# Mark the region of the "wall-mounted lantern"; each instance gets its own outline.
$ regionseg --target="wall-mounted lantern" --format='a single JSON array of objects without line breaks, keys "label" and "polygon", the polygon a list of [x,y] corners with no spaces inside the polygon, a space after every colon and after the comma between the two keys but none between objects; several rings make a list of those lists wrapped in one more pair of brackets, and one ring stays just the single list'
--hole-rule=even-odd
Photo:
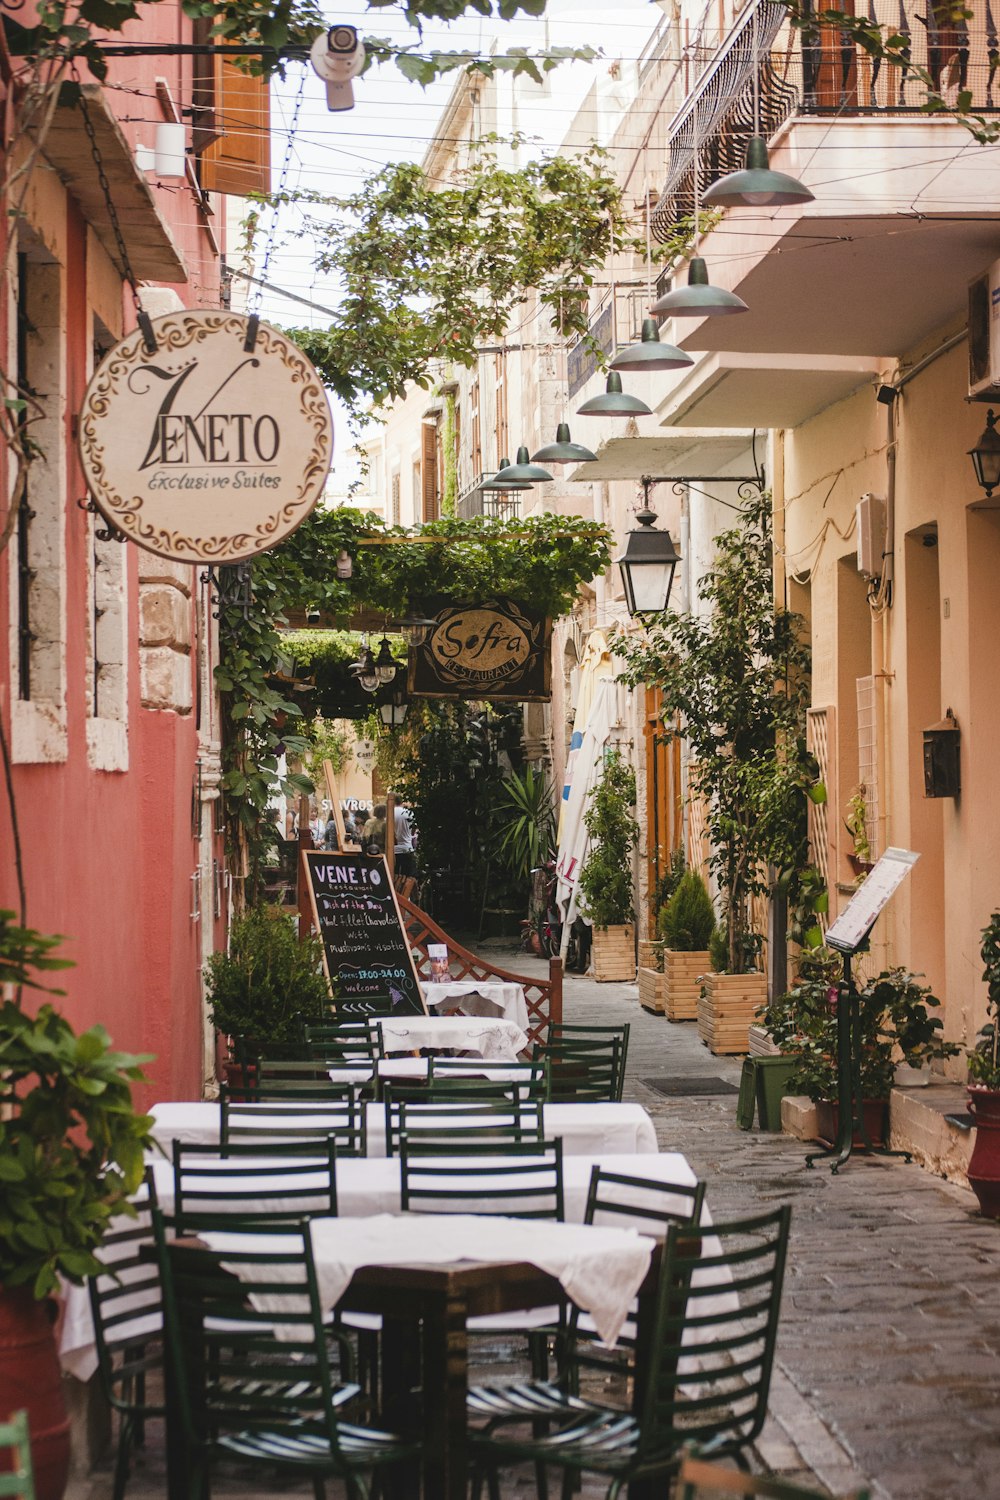
[{"label": "wall-mounted lantern", "polygon": [[923,749],[925,796],[929,798],[958,797],[960,790],[960,730],[950,708],[940,723],[923,730]]}]

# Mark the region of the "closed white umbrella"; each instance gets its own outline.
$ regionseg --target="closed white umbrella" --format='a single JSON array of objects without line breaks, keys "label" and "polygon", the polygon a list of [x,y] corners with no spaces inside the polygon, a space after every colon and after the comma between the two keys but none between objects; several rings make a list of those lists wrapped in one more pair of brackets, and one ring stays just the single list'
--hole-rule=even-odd
[{"label": "closed white umbrella", "polygon": [[594,630],[588,638],[580,666],[573,728],[565,770],[557,834],[557,846],[562,844],[564,822],[577,760],[590,714],[595,689],[599,681],[614,678],[613,654],[602,631]]},{"label": "closed white umbrella", "polygon": [[586,856],[589,839],[583,820],[589,794],[601,775],[605,749],[613,727],[618,721],[617,686],[612,677],[600,677],[595,684],[589,714],[577,754],[568,796],[564,803],[558,843],[556,901],[563,918],[561,954],[565,956],[572,924],[577,914],[578,875]]}]

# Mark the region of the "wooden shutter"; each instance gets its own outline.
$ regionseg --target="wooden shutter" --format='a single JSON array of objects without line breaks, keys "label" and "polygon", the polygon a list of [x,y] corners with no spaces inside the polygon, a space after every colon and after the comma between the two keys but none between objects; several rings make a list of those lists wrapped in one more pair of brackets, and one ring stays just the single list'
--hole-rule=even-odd
[{"label": "wooden shutter", "polygon": [[506,378],[506,354],[496,354],[495,359],[495,397],[496,425],[495,429],[497,461],[506,456],[513,458],[509,451],[508,402]]},{"label": "wooden shutter", "polygon": [[422,521],[430,521],[438,518],[438,430],[436,424],[426,422],[422,426],[421,481]]},{"label": "wooden shutter", "polygon": [[397,527],[400,523],[401,509],[401,491],[400,474],[397,472],[392,475],[391,482],[391,505],[390,524]]},{"label": "wooden shutter", "polygon": [[270,109],[269,86],[266,79],[251,76],[222,58],[215,58],[215,98],[214,121],[219,134],[203,151],[200,158],[200,179],[203,189],[238,196],[270,192]]},{"label": "wooden shutter", "polygon": [[483,471],[480,406],[480,384],[477,378],[472,384],[470,391],[470,427],[471,431],[470,454],[472,475],[475,480]]}]

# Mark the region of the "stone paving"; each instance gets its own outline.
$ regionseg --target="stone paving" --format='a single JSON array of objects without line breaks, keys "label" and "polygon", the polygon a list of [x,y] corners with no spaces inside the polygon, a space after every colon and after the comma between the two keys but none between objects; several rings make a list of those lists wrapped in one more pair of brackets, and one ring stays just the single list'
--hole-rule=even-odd
[{"label": "stone paving", "polygon": [[[768,1424],[758,1444],[753,1465],[841,1495],[865,1483],[877,1500],[989,1500],[1000,1495],[1000,1229],[979,1219],[972,1193],[900,1161],[854,1158],[836,1178],[822,1165],[806,1171],[803,1145],[784,1136],[741,1131],[735,1123],[735,1093],[665,1096],[646,1085],[646,1079],[739,1081],[741,1059],[712,1057],[698,1039],[695,1024],[671,1024],[640,1009],[635,987],[567,977],[565,1020],[632,1024],[626,1094],[650,1110],[663,1149],[681,1149],[708,1186],[708,1202],[717,1221],[788,1201],[793,1204],[792,1237]],[[128,1500],[160,1500],[164,1492],[160,1437],[156,1433],[128,1488]],[[217,1497],[308,1493],[308,1487],[269,1483],[264,1491],[257,1476],[234,1473],[214,1486]],[[106,1467],[73,1485],[69,1500],[107,1500],[111,1472]],[[530,1469],[504,1477],[504,1500],[534,1495]],[[543,972],[542,963],[493,948],[498,961],[524,972]],[[606,1487],[591,1479],[580,1500],[596,1500]],[[330,1500],[342,1492],[329,1484]]]}]

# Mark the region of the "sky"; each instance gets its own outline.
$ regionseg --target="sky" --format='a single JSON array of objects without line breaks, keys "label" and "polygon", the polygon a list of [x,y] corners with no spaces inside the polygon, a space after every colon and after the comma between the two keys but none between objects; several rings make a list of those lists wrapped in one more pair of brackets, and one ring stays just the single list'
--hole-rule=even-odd
[{"label": "sky", "polygon": [[[394,65],[378,65],[354,82],[356,104],[352,112],[328,113],[323,84],[313,71],[293,64],[286,79],[272,85],[272,170],[275,189],[284,172],[287,189],[307,188],[341,195],[356,191],[367,177],[392,161],[421,160],[432,141],[442,111],[458,73],[426,89],[403,78]],[[650,0],[617,0],[613,7],[604,0],[550,0],[546,19],[520,18],[507,24],[470,16],[450,25],[426,25],[421,50],[473,50],[487,54],[494,43],[500,52],[517,45],[537,50],[550,46],[591,45],[606,55],[592,63],[564,64],[552,77],[555,89],[582,99],[594,78],[594,70],[617,58],[637,58],[663,14]],[[314,271],[310,243],[296,234],[301,227],[301,213],[287,206],[277,215],[266,280],[326,307],[336,307],[338,291],[335,279]],[[418,38],[396,10],[341,10],[325,5],[327,20],[355,24],[361,33],[410,44]],[[261,292],[261,314],[276,323],[324,326],[324,316],[270,291]],[[559,147],[564,108],[551,103],[552,138],[539,141],[539,149]],[[258,275],[268,226],[259,244]]]}]

